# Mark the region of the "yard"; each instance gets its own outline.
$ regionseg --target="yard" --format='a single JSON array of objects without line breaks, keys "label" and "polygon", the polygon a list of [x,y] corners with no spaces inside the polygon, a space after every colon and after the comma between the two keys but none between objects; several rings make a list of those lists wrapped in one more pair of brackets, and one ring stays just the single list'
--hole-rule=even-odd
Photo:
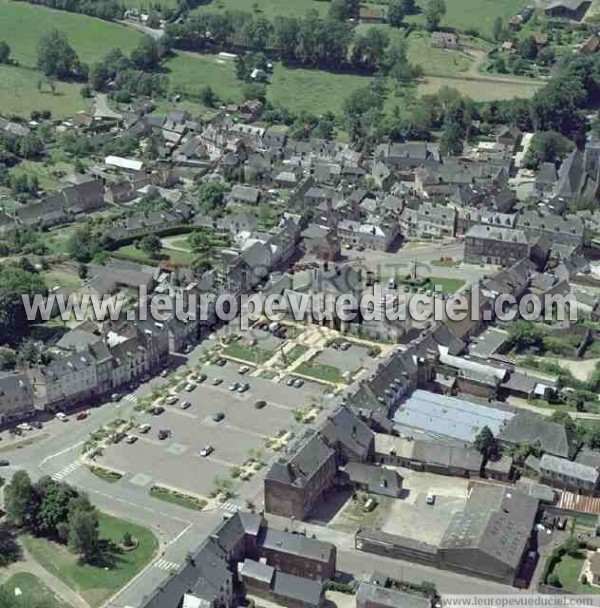
[{"label": "yard", "polygon": [[553,573],[559,578],[562,585],[562,589],[567,592],[577,594],[595,594],[600,593],[600,588],[581,583],[581,576],[582,570],[585,560],[584,554],[581,553],[576,556],[572,556],[567,554],[563,556],[553,569]]},{"label": "yard", "polygon": [[[67,604],[63,602],[36,576],[28,572],[20,572],[13,575],[2,585],[2,589],[13,598],[11,606],[27,608],[32,605],[40,605],[42,602],[45,608],[66,608]],[[16,588],[20,591],[20,595],[16,596],[15,592]]]},{"label": "yard", "polygon": [[[66,547],[42,538],[38,538],[27,535],[23,536],[23,541],[27,550],[37,562],[81,595],[88,603],[93,608],[101,605],[116,591],[137,574],[153,558],[158,546],[157,540],[151,531],[138,525],[101,513],[99,517],[99,528],[100,538],[104,540],[103,564],[99,565],[80,564],[74,554]],[[138,546],[132,551],[122,551],[118,546],[125,532],[129,532],[138,542]]]},{"label": "yard", "polygon": [[[452,27],[462,31],[470,29],[476,30],[487,36],[491,36],[495,19],[500,16],[505,22],[527,4],[524,0],[446,0],[446,14],[440,25],[444,27]],[[408,17],[405,21],[414,23],[425,24],[425,19],[423,13]],[[417,0],[417,5],[423,8],[426,4],[426,0]]]}]

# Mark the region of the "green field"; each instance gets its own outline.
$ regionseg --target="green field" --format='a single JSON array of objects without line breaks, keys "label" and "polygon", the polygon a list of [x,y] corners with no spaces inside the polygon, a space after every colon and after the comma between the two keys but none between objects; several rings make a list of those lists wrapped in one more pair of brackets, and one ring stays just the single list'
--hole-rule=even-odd
[{"label": "green field", "polygon": [[254,346],[251,347],[235,342],[225,348],[222,354],[227,356],[254,364],[259,364],[264,363],[273,357],[275,353],[273,351],[267,350]]},{"label": "green field", "polygon": [[115,547],[106,549],[105,554],[106,565],[96,566],[78,563],[77,557],[64,546],[47,540],[26,535],[22,537],[27,550],[37,562],[81,595],[92,608],[99,606],[141,570],[152,558],[158,547],[157,539],[150,530],[141,526],[101,513],[99,517],[99,530],[101,539],[117,544],[121,542],[124,533],[129,532],[139,543],[135,550],[124,552]]},{"label": "green field", "polygon": [[581,555],[574,557],[565,554],[556,565],[553,570],[554,574],[558,575],[562,584],[562,588],[567,592],[578,594],[589,594],[600,593],[600,589],[594,586],[582,584],[580,575],[585,561],[582,553]]},{"label": "green field", "polygon": [[342,372],[336,367],[328,365],[308,362],[300,364],[294,371],[298,374],[313,378],[317,380],[321,380],[326,382],[338,384],[347,382],[342,375]]},{"label": "green field", "polygon": [[267,96],[271,102],[285,106],[294,112],[304,111],[319,115],[329,111],[339,114],[342,109],[344,99],[355,90],[367,86],[371,80],[369,77],[332,73],[323,71],[306,69],[291,69],[277,63],[274,70],[268,90]]},{"label": "green field", "polygon": [[536,80],[517,82],[510,80],[504,80],[500,77],[490,80],[472,78],[426,76],[419,84],[417,90],[420,95],[434,94],[444,87],[456,88],[463,96],[467,96],[476,101],[487,101],[518,98],[530,98],[541,88],[545,86],[545,82]]},{"label": "green field", "polygon": [[[212,2],[201,6],[194,10],[198,12],[213,12],[229,10],[233,10],[249,12],[255,12],[268,18],[272,18],[277,15],[292,16],[302,16],[309,10],[315,10],[322,15],[326,15],[329,8],[329,2],[324,0],[257,0],[253,1],[249,0],[212,0]],[[253,10],[256,4],[257,11]]]},{"label": "green field", "polygon": [[[13,575],[2,585],[2,589],[15,599],[13,601],[15,607],[20,607],[27,608],[33,605],[38,605],[43,602],[43,605],[48,608],[65,608],[69,605],[60,600],[38,577],[28,572],[20,572]],[[15,597],[15,589],[20,589],[21,595]]]},{"label": "green field", "polygon": [[[77,112],[89,108],[89,103],[80,94],[81,85],[61,82],[56,83],[55,94],[51,93],[48,87],[44,85],[40,91],[37,86],[41,75],[33,69],[12,67],[0,65],[0,113],[29,116],[32,111],[50,110],[54,117],[61,118],[73,115]],[[0,30],[4,21],[0,17]]]},{"label": "green field", "polygon": [[61,30],[67,37],[83,62],[92,62],[103,58],[111,48],[120,48],[127,53],[137,46],[143,35],[127,27],[78,14],[49,9],[44,7],[31,5],[24,2],[11,2],[7,0],[0,0],[0,40],[6,41],[11,48],[11,56],[23,66],[37,66],[37,49],[38,39],[41,34],[52,29]]},{"label": "green field", "polygon": [[[526,5],[525,0],[446,0],[446,14],[440,26],[456,28],[463,31],[467,29],[476,29],[487,36],[491,35],[494,21],[499,15],[505,22]],[[408,17],[407,21],[423,24],[425,20],[422,13],[418,15]],[[422,7],[426,5],[426,0],[417,0],[417,4]]]},{"label": "green field", "polygon": [[159,253],[166,257],[162,258],[152,258],[143,250],[135,247],[135,245],[131,244],[122,247],[116,250],[117,257],[144,264],[157,265],[162,261],[168,260],[176,264],[187,266],[191,264],[195,257],[193,254],[164,248]]},{"label": "green field", "polygon": [[222,101],[242,101],[242,83],[236,78],[235,69],[233,62],[221,60],[216,56],[180,52],[173,58],[167,61],[165,65],[171,89],[173,91],[192,98],[198,95],[203,88],[209,85]]}]

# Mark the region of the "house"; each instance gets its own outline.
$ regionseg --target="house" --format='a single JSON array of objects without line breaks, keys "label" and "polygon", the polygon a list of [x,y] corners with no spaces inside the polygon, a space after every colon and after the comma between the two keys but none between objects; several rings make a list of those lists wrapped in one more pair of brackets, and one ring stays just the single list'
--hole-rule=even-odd
[{"label": "house", "polygon": [[428,598],[415,594],[406,593],[393,587],[385,586],[375,581],[361,581],[356,592],[356,608],[431,608],[431,602]]},{"label": "house", "polygon": [[248,186],[238,185],[234,185],[227,199],[229,204],[255,205],[259,202],[260,196],[260,191],[256,188]]},{"label": "house", "polygon": [[334,577],[336,568],[336,548],[333,544],[308,537],[302,534],[296,534],[267,527],[261,529],[257,543],[257,556],[276,569],[286,573],[314,580],[326,580]]},{"label": "house", "polygon": [[541,235],[546,235],[552,244],[553,247],[557,245],[571,247],[577,250],[582,246],[585,238],[585,224],[579,216],[572,214],[561,216],[528,211],[518,215],[516,228],[524,231],[529,239]]},{"label": "house", "polygon": [[360,6],[359,13],[359,20],[361,23],[382,24],[387,22],[387,12],[385,7],[378,5],[370,5],[366,6]]},{"label": "house", "polygon": [[587,465],[548,454],[544,454],[541,459],[539,467],[541,480],[553,486],[587,494],[594,495],[597,491],[600,478],[600,473],[597,467]]},{"label": "house", "polygon": [[396,179],[388,167],[388,166],[381,162],[375,162],[371,172],[371,177],[376,187],[384,191],[389,191]]},{"label": "house", "polygon": [[537,195],[543,198],[552,196],[553,192],[555,191],[558,180],[558,172],[554,163],[548,162],[543,162],[537,170],[534,185],[534,190]]},{"label": "house", "polygon": [[24,372],[20,371],[14,372],[0,372],[0,426],[13,423],[27,418],[35,414],[33,391],[28,375]]},{"label": "house", "polygon": [[511,446],[516,446],[520,444],[529,444],[542,453],[548,454],[563,458],[572,458],[576,449],[574,439],[564,425],[536,415],[530,412],[518,412],[502,429],[498,437],[501,443]]},{"label": "house", "polygon": [[304,243],[305,251],[311,253],[319,259],[325,261],[335,261],[340,257],[341,251],[339,240],[334,229],[316,224],[311,224],[301,233]]},{"label": "house", "polygon": [[374,449],[374,432],[347,407],[339,407],[334,413],[330,414],[319,431],[320,436],[331,448],[335,449],[343,462],[353,461],[358,462],[365,462],[371,459]]},{"label": "house", "polygon": [[391,142],[393,143],[381,144],[376,148],[374,155],[375,160],[382,162],[389,167],[396,169],[406,169],[426,166],[430,165],[434,166],[441,162],[439,155],[429,143],[425,142]]},{"label": "house", "polygon": [[546,7],[544,11],[547,17],[574,21],[582,21],[591,4],[591,0],[555,0]]},{"label": "house", "polygon": [[465,236],[465,261],[470,264],[491,264],[509,266],[523,259],[528,259],[530,254],[530,244],[524,231],[499,226],[475,225],[470,228]]},{"label": "house", "polygon": [[265,510],[270,513],[287,517],[293,516],[302,522],[322,497],[325,491],[331,487],[337,471],[335,450],[330,447],[315,433],[298,450],[292,457],[285,462],[274,462],[266,475],[264,482],[264,494]]},{"label": "house", "polygon": [[538,509],[539,501],[533,497],[510,488],[494,486],[473,486],[464,509],[453,514],[440,544],[439,550],[440,568],[479,577],[510,585],[516,584],[521,565],[529,550],[530,540]]},{"label": "house", "polygon": [[461,48],[459,41],[458,35],[453,32],[447,32],[437,31],[432,33],[432,46],[438,48],[453,49],[457,50]]},{"label": "house", "polygon": [[351,246],[361,246],[366,249],[381,251],[388,251],[400,235],[400,226],[392,217],[388,217],[376,223],[363,223],[359,221],[347,220],[343,220],[338,223],[337,230],[338,237],[343,244]]},{"label": "house", "polygon": [[348,483],[352,485],[355,489],[373,494],[396,498],[401,497],[403,477],[394,470],[367,464],[354,462],[350,462],[344,467],[343,471],[347,478]]},{"label": "house", "polygon": [[583,152],[576,148],[566,157],[559,170],[559,176],[554,193],[555,196],[569,200],[577,197],[594,198],[600,193],[600,177],[598,169],[599,158],[597,142],[588,142],[585,151]]},{"label": "house", "polygon": [[417,231],[419,235],[423,236],[427,235],[439,238],[446,236],[454,237],[456,230],[456,219],[457,215],[455,209],[438,204],[429,202],[422,202],[418,209],[417,216]]}]

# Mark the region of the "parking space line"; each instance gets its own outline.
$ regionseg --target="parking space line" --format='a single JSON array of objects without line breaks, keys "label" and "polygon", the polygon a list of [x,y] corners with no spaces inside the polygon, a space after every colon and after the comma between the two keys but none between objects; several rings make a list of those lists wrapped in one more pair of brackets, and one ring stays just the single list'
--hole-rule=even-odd
[{"label": "parking space line", "polygon": [[208,457],[204,457],[204,460],[217,464],[228,467],[238,466],[237,464],[232,462],[210,456],[206,456]]}]

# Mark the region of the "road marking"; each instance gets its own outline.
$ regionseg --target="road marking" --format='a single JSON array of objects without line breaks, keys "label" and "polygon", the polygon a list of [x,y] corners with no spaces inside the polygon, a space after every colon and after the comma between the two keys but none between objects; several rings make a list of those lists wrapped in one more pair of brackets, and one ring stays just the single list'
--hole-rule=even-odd
[{"label": "road marking", "polygon": [[138,399],[139,398],[135,395],[133,394],[129,394],[124,397],[123,396],[123,400],[133,403],[137,403]]},{"label": "road marking", "polygon": [[58,472],[53,474],[51,477],[54,481],[60,481],[79,468],[83,465],[83,459],[81,456],[70,464],[65,467]]},{"label": "road marking", "polygon": [[176,570],[179,568],[179,564],[176,563],[165,559],[161,559],[154,563],[155,567],[165,571],[169,571]]},{"label": "road marking", "polygon": [[40,466],[43,466],[47,461],[59,456],[60,456],[82,445],[83,445],[84,441],[82,440],[71,446],[60,451],[50,455],[46,457],[40,462]]},{"label": "road marking", "polygon": [[175,543],[191,528],[193,524],[191,523],[190,523],[174,538],[167,544],[171,544],[170,545]]},{"label": "road marking", "polygon": [[233,503],[229,501],[226,502],[219,505],[220,510],[221,509],[231,513],[236,513],[240,508],[240,507]]}]

